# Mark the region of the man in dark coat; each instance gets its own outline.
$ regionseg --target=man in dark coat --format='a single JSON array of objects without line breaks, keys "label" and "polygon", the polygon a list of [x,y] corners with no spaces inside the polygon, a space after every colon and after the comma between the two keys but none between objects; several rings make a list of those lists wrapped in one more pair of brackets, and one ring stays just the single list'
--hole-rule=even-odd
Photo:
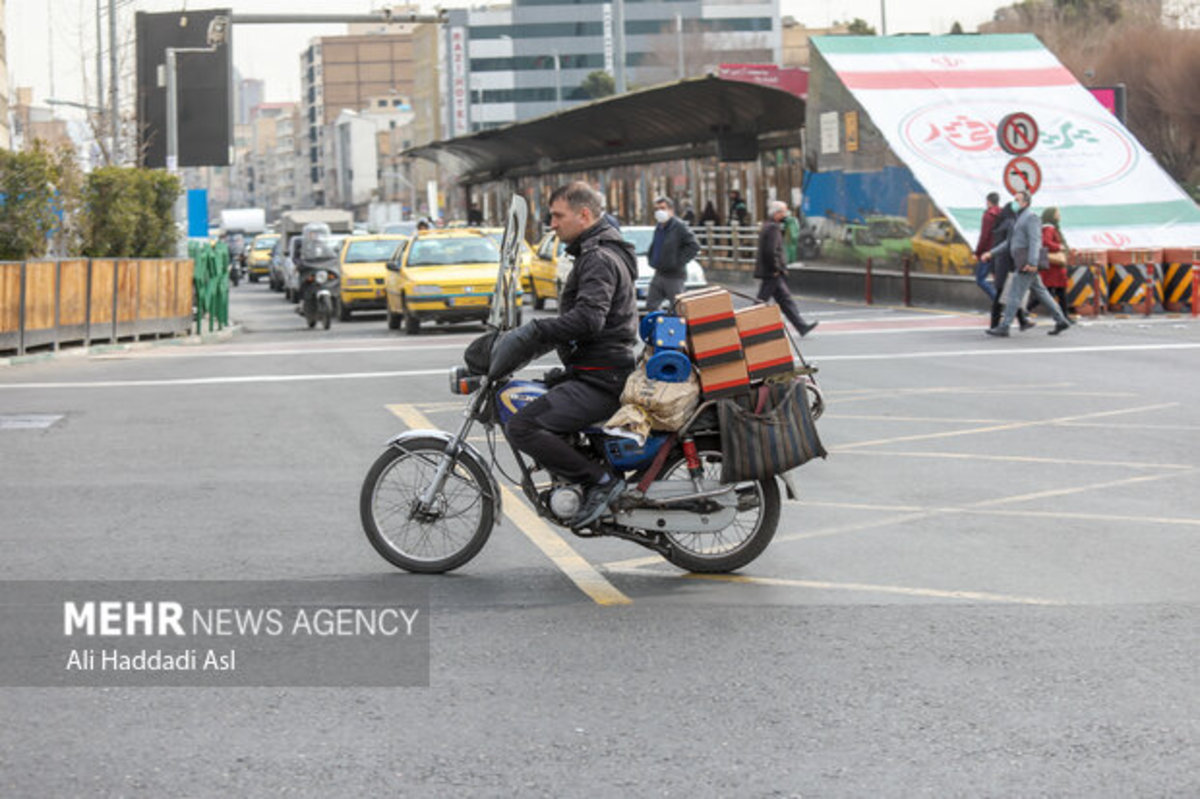
[{"label": "man in dark coat", "polygon": [[699,253],[700,247],[690,227],[676,216],[673,200],[660,196],[655,202],[655,212],[656,226],[648,253],[648,263],[655,273],[648,288],[645,310],[647,314],[656,311],[665,299],[669,306],[685,286],[687,265]]},{"label": "man in dark coat", "polygon": [[559,316],[535,320],[499,338],[492,352],[492,377],[511,372],[511,365],[529,358],[513,357],[512,353],[540,353],[556,347],[568,377],[519,411],[505,426],[511,443],[557,477],[586,486],[586,492],[580,511],[570,523],[576,529],[594,523],[624,489],[624,481],[595,459],[587,458],[563,437],[611,416],[620,406],[620,394],[635,365],[633,351],[638,337],[635,283],[638,271],[634,249],[604,220],[603,197],[585,183],[577,182],[559,188],[550,197],[551,225],[575,261],[559,298]]},{"label": "man in dark coat", "polygon": [[759,238],[754,276],[762,281],[757,296],[759,300],[775,299],[782,311],[802,337],[817,326],[819,322],[805,323],[792,297],[786,281],[787,263],[784,254],[783,238],[780,224],[789,211],[785,203],[773,200],[768,206],[768,215],[762,226]]}]

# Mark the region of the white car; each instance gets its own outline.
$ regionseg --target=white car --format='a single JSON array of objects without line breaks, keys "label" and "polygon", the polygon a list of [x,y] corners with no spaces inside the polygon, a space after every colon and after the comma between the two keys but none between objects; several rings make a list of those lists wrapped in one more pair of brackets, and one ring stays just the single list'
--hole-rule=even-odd
[{"label": "white car", "polygon": [[[645,311],[649,285],[654,275],[654,271],[648,263],[648,252],[653,239],[655,226],[622,226],[619,231],[627,241],[634,245],[637,258],[638,276],[635,283],[638,311]],[[704,271],[700,264],[694,259],[687,263],[684,292],[708,286]],[[559,295],[574,264],[574,259],[562,252],[560,247],[560,254],[557,259],[557,286]]]},{"label": "white car", "polygon": [[[626,226],[619,229],[624,238],[634,245],[637,254],[638,276],[636,283],[638,310],[644,310],[649,285],[655,273],[648,263],[648,254],[655,230],[655,226]],[[687,263],[684,291],[688,291],[708,286],[704,271],[700,264],[694,259]]]}]

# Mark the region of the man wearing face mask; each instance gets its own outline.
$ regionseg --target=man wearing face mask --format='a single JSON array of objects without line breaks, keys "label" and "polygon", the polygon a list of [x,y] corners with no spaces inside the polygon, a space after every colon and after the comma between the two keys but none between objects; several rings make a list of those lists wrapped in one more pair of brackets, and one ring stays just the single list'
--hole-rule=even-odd
[{"label": "man wearing face mask", "polygon": [[668,197],[660,197],[655,200],[655,215],[656,225],[648,256],[648,262],[655,272],[648,289],[646,303],[646,314],[657,310],[665,299],[669,306],[685,286],[687,265],[699,252],[699,245],[691,229],[675,216],[674,202]]},{"label": "man wearing face mask", "polygon": [[1010,276],[1003,318],[998,325],[985,331],[991,336],[1009,337],[1009,329],[1026,292],[1031,291],[1044,306],[1051,310],[1056,323],[1048,335],[1057,335],[1070,327],[1070,323],[1039,278],[1038,271],[1042,263],[1048,264],[1043,253],[1040,218],[1030,209],[1031,197],[1028,191],[1019,191],[1014,194],[1013,210],[1018,214],[1008,239],[982,255],[981,260],[987,262],[1004,246],[1012,256],[1014,272]]}]

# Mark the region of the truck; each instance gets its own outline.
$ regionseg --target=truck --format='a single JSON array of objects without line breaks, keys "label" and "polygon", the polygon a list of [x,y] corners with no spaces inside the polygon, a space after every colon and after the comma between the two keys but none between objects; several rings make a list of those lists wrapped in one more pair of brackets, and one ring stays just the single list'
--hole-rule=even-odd
[{"label": "truck", "polygon": [[237,232],[250,237],[266,231],[266,217],[265,210],[261,208],[238,208],[236,209],[225,209],[220,212],[220,231],[221,235]]}]

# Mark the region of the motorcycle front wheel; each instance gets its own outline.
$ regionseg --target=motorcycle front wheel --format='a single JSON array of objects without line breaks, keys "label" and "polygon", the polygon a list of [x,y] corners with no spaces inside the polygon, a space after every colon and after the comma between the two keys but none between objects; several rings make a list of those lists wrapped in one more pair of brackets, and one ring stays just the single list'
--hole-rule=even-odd
[{"label": "motorcycle front wheel", "polygon": [[[697,573],[721,573],[733,571],[746,566],[761,554],[775,535],[780,516],[781,502],[778,485],[773,478],[736,484],[738,511],[733,521],[723,530],[708,532],[680,532],[662,531],[673,546],[667,560],[680,568]],[[722,453],[714,446],[700,449],[698,453],[706,479],[720,481]],[[680,452],[664,465],[660,479],[688,479],[687,461]]]},{"label": "motorcycle front wheel", "polygon": [[364,480],[360,496],[360,514],[364,530],[371,544],[382,557],[399,568],[416,573],[443,573],[460,567],[476,556],[489,538],[494,522],[494,503],[489,497],[489,478],[474,461],[458,459],[449,470],[444,484],[428,507],[421,508],[421,500],[447,455],[445,441],[434,438],[418,438],[392,446],[375,461]]}]

